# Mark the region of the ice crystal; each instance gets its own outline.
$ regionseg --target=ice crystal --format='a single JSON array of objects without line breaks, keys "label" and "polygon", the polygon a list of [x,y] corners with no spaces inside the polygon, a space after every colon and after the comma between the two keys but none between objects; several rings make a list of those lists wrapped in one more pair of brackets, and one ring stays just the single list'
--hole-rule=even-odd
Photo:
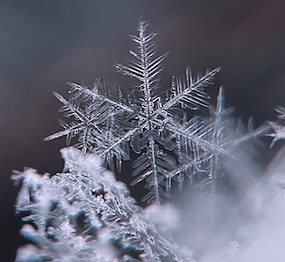
[{"label": "ice crystal", "polygon": [[16,172],[13,178],[21,187],[16,205],[17,212],[23,214],[24,225],[21,231],[22,235],[33,243],[19,249],[16,260],[20,262],[29,261],[117,261],[161,261],[162,257],[177,261],[193,261],[190,253],[182,252],[172,243],[161,235],[153,222],[149,220],[140,207],[136,205],[135,200],[129,196],[129,192],[125,184],[117,181],[112,173],[103,169],[97,156],[89,153],[84,155],[76,148],[64,148],[61,152],[64,159],[66,172],[53,175],[38,175],[35,170],[27,169],[22,172]]},{"label": "ice crystal", "polygon": [[[257,142],[256,138],[264,135],[269,129],[269,125],[265,124],[255,129],[251,117],[249,120],[246,129],[240,120],[237,121],[233,116],[233,108],[225,108],[224,101],[223,88],[220,87],[217,99],[216,107],[210,106],[210,116],[208,120],[206,120],[210,129],[206,137],[211,145],[211,149],[203,153],[207,155],[206,161],[203,162],[200,168],[204,174],[202,176],[202,185],[210,185],[208,192],[216,192],[224,179],[225,171],[224,165],[230,163],[239,163],[239,150],[247,143],[251,143],[251,147],[255,146],[253,142]],[[245,147],[242,151],[246,152]]]},{"label": "ice crystal", "polygon": [[[173,77],[168,96],[162,96],[163,90],[160,84],[160,76],[167,53],[161,55],[157,54],[157,47],[154,40],[157,33],[148,33],[148,23],[140,22],[138,28],[138,35],[130,36],[136,46],[136,51],[130,51],[132,59],[125,65],[115,64],[117,71],[134,79],[135,85],[127,99],[124,99],[118,87],[101,79],[97,79],[92,89],[71,82],[70,98],[67,100],[57,93],[55,95],[63,105],[61,109],[66,117],[71,117],[75,119],[68,124],[61,121],[64,130],[47,137],[45,140],[51,140],[63,136],[67,136],[67,141],[77,137],[76,147],[81,148],[83,153],[93,152],[103,158],[112,169],[116,165],[120,171],[123,160],[131,159],[134,179],[131,186],[144,181],[149,192],[142,200],[148,203],[161,203],[169,194],[174,184],[181,190],[186,180],[192,183],[206,177],[208,182],[218,179],[219,167],[219,159],[225,157],[233,157],[233,148],[245,141],[264,133],[264,128],[242,132],[240,126],[236,130],[236,136],[232,135],[235,122],[230,116],[232,109],[224,109],[222,88],[218,96],[216,107],[210,106],[209,97],[203,89],[212,84],[214,76],[219,72],[220,68],[208,71],[202,76],[194,77],[188,67],[184,77]],[[210,109],[210,118],[195,116],[188,113],[201,107]],[[136,154],[136,159],[133,160],[130,154],[131,150]]]},{"label": "ice crystal", "polygon": [[[60,111],[63,112],[65,117],[72,117],[74,120],[68,124],[62,121],[59,122],[63,126],[64,130],[47,137],[45,140],[51,140],[63,136],[67,136],[67,144],[69,145],[72,138],[77,137],[77,143],[73,146],[80,148],[83,153],[91,152],[95,152],[106,159],[110,165],[113,165],[113,159],[116,158],[120,167],[121,159],[127,159],[128,155],[125,151],[123,147],[125,141],[124,136],[128,137],[125,133],[122,137],[122,132],[128,128],[126,127],[121,131],[122,117],[119,119],[116,118],[117,115],[124,112],[133,112],[132,109],[125,105],[119,89],[116,89],[114,85],[103,81],[104,80],[98,78],[95,82],[92,90],[74,83],[68,83],[71,87],[69,100],[67,100],[57,93],[54,93],[57,98],[63,105]],[[117,124],[116,120],[121,120]],[[124,122],[124,124],[129,125],[128,123]],[[109,97],[112,97],[112,101]]]},{"label": "ice crystal", "polygon": [[[180,153],[178,145],[182,140],[187,142],[190,151],[197,151],[197,155],[200,147],[206,150],[213,147],[204,137],[209,131],[202,121],[181,120],[177,111],[188,109],[196,110],[200,107],[208,107],[209,96],[204,92],[204,88],[212,84],[213,78],[220,70],[220,68],[209,71],[203,76],[193,77],[189,68],[186,69],[186,74],[184,78],[174,77],[172,83],[168,97],[164,99],[161,98],[160,74],[163,68],[163,62],[167,54],[157,55],[157,47],[154,41],[156,33],[147,33],[148,23],[140,22],[138,29],[138,36],[130,36],[137,46],[137,50],[129,52],[133,58],[126,66],[117,64],[116,69],[123,74],[134,78],[138,84],[126,101],[122,97],[118,89],[113,84],[110,91],[110,84],[104,84],[98,79],[92,89],[76,84],[71,84],[71,97],[67,100],[57,93],[55,95],[63,105],[61,110],[65,112],[65,117],[74,117],[73,121],[68,124],[61,122],[64,130],[45,138],[50,140],[66,135],[69,143],[71,138],[77,137],[78,142],[74,145],[84,152],[94,152],[106,160],[110,166],[114,166],[114,158],[118,167],[121,168],[121,161],[129,158],[129,148],[139,155],[133,163],[133,176],[136,177],[132,184],[144,181],[150,192],[143,199],[149,203],[160,203],[162,198],[165,194],[167,181],[171,180],[176,169],[183,167],[188,159],[182,151]],[[191,165],[196,168],[203,159],[193,157]]]}]

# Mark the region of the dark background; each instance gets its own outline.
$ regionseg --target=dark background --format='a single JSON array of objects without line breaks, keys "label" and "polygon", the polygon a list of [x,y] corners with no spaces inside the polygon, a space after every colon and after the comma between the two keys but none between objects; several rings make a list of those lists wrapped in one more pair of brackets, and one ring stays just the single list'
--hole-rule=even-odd
[{"label": "dark background", "polygon": [[278,0],[184,0],[120,0],[66,1],[62,0],[52,1],[2,1],[0,3],[0,163],[1,238],[0,251],[1,261],[12,261],[19,242],[19,218],[14,215],[14,206],[17,190],[13,185],[10,176],[13,169],[21,170],[26,166],[36,168],[40,173],[61,171],[62,167],[59,151],[64,145],[64,138],[47,143],[42,141],[45,136],[60,130],[57,120],[61,115],[56,112],[60,105],[51,92],[55,90],[65,95],[68,89],[65,82],[92,84],[96,76],[102,76],[110,80],[118,81],[122,89],[126,88],[123,78],[114,73],[113,63],[124,63],[129,59],[128,51],[131,47],[128,35],[135,34],[138,21],[142,18],[150,22],[152,29],[159,32],[158,42],[161,53],[170,51],[162,77],[164,86],[169,87],[172,75],[183,74],[185,67],[189,65],[194,73],[219,66],[224,68],[217,78],[217,85],[222,84],[225,88],[226,104],[236,108],[236,114],[246,119],[252,115],[258,124],[275,118],[274,108],[278,105],[285,105],[285,0]]}]

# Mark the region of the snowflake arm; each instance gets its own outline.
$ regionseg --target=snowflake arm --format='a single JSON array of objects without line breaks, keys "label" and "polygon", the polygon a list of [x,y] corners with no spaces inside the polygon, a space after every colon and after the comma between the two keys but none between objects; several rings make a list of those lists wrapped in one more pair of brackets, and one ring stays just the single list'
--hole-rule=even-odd
[{"label": "snowflake arm", "polygon": [[[240,144],[255,138],[263,136],[270,130],[271,130],[271,126],[266,124],[264,124],[257,128],[252,130],[248,130],[250,131],[246,133],[234,141],[233,146],[237,146],[240,145]],[[276,141],[281,138],[279,138],[274,141]],[[285,131],[284,133],[284,138],[285,136]]]},{"label": "snowflake arm", "polygon": [[132,40],[138,45],[138,52],[131,52],[131,54],[134,58],[134,60],[130,62],[128,66],[124,66],[119,64],[115,65],[117,71],[129,76],[136,78],[140,83],[140,89],[142,101],[141,107],[146,115],[146,117],[150,117],[154,113],[155,109],[155,103],[156,97],[153,92],[159,87],[159,79],[158,75],[163,69],[162,63],[167,55],[168,54],[164,54],[156,57],[156,46],[153,40],[157,34],[153,33],[147,34],[146,31],[148,24],[144,22],[140,22],[138,29],[139,33],[138,36],[131,36]]},{"label": "snowflake arm", "polygon": [[[54,93],[56,97],[63,105],[60,111],[64,111],[64,116],[68,118],[73,118],[74,120],[68,124],[62,121],[61,124],[63,126],[64,130],[51,135],[43,139],[46,141],[52,140],[63,136],[67,136],[67,143],[68,145],[73,138],[77,137],[78,142],[74,145],[81,149],[83,153],[91,152],[95,152],[104,158],[110,167],[114,166],[114,159],[120,169],[122,160],[128,159],[129,157],[125,151],[121,148],[126,139],[128,139],[129,135],[125,135],[121,137],[122,130],[132,127],[132,126],[129,122],[128,125],[121,121],[118,115],[134,113],[132,109],[123,103],[123,100],[119,91],[113,91],[116,86],[107,84],[100,79],[97,79],[92,90],[77,84],[70,84],[71,88],[69,101],[56,92]],[[111,100],[102,94],[105,93],[112,93],[117,99]]]},{"label": "snowflake arm", "polygon": [[277,118],[279,121],[268,121],[269,127],[270,125],[273,130],[273,132],[267,135],[273,138],[272,142],[270,146],[271,147],[273,147],[276,142],[281,139],[285,139],[285,128],[284,124],[285,116],[285,107],[279,106],[277,107],[276,107],[275,111],[278,113]]},{"label": "snowflake arm", "polygon": [[184,107],[189,107],[192,109],[196,109],[200,106],[204,107],[208,107],[207,99],[210,97],[202,90],[206,87],[211,84],[212,84],[214,76],[221,70],[221,68],[217,68],[207,73],[200,78],[199,76],[195,81],[192,76],[191,72],[188,67],[186,70],[186,75],[185,79],[179,78],[174,78],[171,90],[172,94],[171,98],[163,105],[162,109],[167,110],[179,103]]},{"label": "snowflake arm", "polygon": [[[94,88],[91,90],[80,85],[75,83],[68,83],[71,87],[72,88],[72,92],[76,94],[76,98],[77,97],[81,95],[85,96],[94,101],[98,100],[102,102],[105,102],[117,108],[130,113],[133,113],[133,110],[131,108],[119,101],[119,102],[112,100],[105,96],[101,94],[99,94],[99,89],[103,87],[101,86],[105,86],[101,83],[100,79],[97,79]],[[111,88],[112,90],[112,95],[115,99],[116,95],[118,100],[118,96],[120,100],[121,96],[121,93],[120,95],[119,89]],[[103,88],[107,89],[108,87],[110,90],[110,86],[107,85]]]}]

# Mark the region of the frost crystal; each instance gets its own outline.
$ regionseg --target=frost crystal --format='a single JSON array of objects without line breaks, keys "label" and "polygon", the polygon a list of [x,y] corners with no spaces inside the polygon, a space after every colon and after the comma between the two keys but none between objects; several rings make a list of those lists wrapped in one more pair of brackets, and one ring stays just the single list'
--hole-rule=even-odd
[{"label": "frost crystal", "polygon": [[[77,148],[64,148],[61,152],[65,162],[65,173],[41,176],[31,169],[27,169],[23,172],[16,172],[13,178],[21,187],[16,205],[17,212],[23,214],[24,225],[21,231],[22,235],[33,243],[25,246],[18,250],[16,261],[22,262],[27,261],[106,261],[162,261],[163,257],[175,261],[193,262],[191,255],[181,251],[172,243],[161,235],[157,228],[147,217],[142,209],[136,205],[135,200],[129,196],[129,191],[123,183],[117,181],[112,173],[103,169],[97,156],[90,154],[83,155]],[[133,258],[129,260],[126,257]]]},{"label": "frost crystal", "polygon": [[227,163],[231,162],[234,163],[238,163],[239,159],[239,149],[247,142],[251,142],[255,139],[265,134],[269,129],[269,125],[263,125],[255,129],[253,127],[252,118],[249,119],[247,128],[245,128],[241,122],[234,119],[232,115],[233,109],[224,107],[224,103],[223,88],[221,87],[218,94],[216,107],[210,107],[210,117],[208,120],[208,124],[211,128],[208,138],[210,143],[212,146],[211,150],[208,152],[209,156],[208,161],[204,162],[203,170],[207,177],[203,182],[203,184],[210,183],[212,190],[216,191],[221,183],[223,179],[225,169],[223,166]]},{"label": "frost crystal", "polygon": [[[145,180],[149,193],[142,199],[150,203],[160,203],[163,197],[167,195],[173,179],[177,174],[176,170],[192,167],[197,168],[207,155],[200,156],[198,152],[201,148],[206,151],[213,148],[212,144],[205,140],[205,135],[210,131],[203,121],[187,120],[187,116],[182,113],[186,108],[195,110],[201,107],[208,107],[208,95],[204,92],[204,88],[212,84],[213,77],[219,72],[220,68],[207,72],[204,76],[193,77],[189,68],[186,69],[186,74],[184,78],[173,78],[169,96],[164,99],[160,96],[162,92],[159,80],[159,75],[163,68],[162,64],[167,54],[157,55],[157,48],[154,40],[156,33],[147,33],[148,23],[140,22],[138,29],[138,36],[130,36],[137,46],[137,50],[129,52],[133,58],[126,66],[118,64],[116,66],[117,71],[136,80],[138,85],[125,102],[117,88],[113,85],[109,85],[98,80],[92,89],[75,84],[71,84],[71,95],[69,100],[64,99],[60,94],[54,93],[63,105],[62,110],[67,118],[72,116],[75,120],[68,124],[62,123],[64,130],[50,136],[44,140],[51,140],[63,136],[67,136],[68,143],[75,136],[78,141],[75,146],[82,149],[83,153],[94,152],[106,160],[109,165],[113,167],[116,158],[116,164],[120,169],[122,160],[130,158],[129,148],[139,155],[133,163],[133,176],[137,178],[131,183],[133,185]],[[189,161],[189,157],[185,156],[185,147],[196,156]]]}]

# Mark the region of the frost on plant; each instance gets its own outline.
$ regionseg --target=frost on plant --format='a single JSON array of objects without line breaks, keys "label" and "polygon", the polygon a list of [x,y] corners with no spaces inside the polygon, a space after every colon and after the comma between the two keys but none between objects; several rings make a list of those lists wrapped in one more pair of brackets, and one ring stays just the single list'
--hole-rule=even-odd
[{"label": "frost on plant", "polygon": [[24,225],[21,230],[21,234],[32,243],[23,247],[18,250],[16,261],[69,261],[161,261],[163,257],[172,261],[193,261],[188,253],[181,251],[171,242],[162,236],[154,224],[149,220],[140,207],[136,205],[135,200],[129,196],[129,192],[125,184],[117,181],[112,173],[102,168],[100,159],[92,153],[83,155],[77,148],[66,148],[61,150],[65,163],[65,173],[50,175],[38,175],[35,170],[27,169],[22,172],[16,172],[13,178],[17,184],[21,184],[21,188],[16,205],[16,209],[23,217]]}]

